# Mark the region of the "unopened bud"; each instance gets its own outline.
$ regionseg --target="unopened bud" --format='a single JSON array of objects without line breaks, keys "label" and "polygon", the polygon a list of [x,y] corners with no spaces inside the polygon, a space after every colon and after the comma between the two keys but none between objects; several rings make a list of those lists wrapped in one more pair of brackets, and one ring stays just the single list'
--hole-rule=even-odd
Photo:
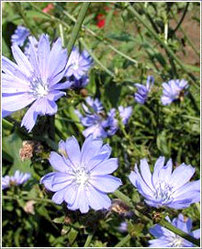
[{"label": "unopened bud", "polygon": [[83,97],[87,97],[88,95],[88,90],[84,88],[83,87],[80,91],[81,96]]}]

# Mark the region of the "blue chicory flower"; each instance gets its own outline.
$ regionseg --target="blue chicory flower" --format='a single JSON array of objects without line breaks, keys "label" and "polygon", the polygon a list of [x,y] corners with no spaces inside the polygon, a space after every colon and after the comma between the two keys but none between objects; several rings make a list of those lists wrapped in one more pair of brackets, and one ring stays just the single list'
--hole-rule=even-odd
[{"label": "blue chicory flower", "polygon": [[14,32],[14,33],[11,37],[11,39],[12,45],[16,45],[22,47],[24,44],[30,33],[28,29],[20,25],[19,25]]},{"label": "blue chicory flower", "polygon": [[118,129],[118,120],[116,118],[116,110],[117,109],[113,108],[107,113],[107,119],[102,122],[102,126],[103,126],[107,134],[107,136],[113,136],[116,132]]},{"label": "blue chicory flower", "polygon": [[176,209],[182,209],[188,207],[193,203],[200,201],[200,180],[190,182],[191,178],[195,172],[195,169],[190,165],[182,164],[174,169],[172,173],[172,160],[170,159],[164,167],[165,157],[159,157],[155,164],[154,168],[153,175],[152,175],[148,164],[146,159],[142,159],[140,162],[140,173],[136,164],[135,166],[135,171],[132,171],[129,178],[133,185],[136,187],[140,194],[144,196],[146,200],[144,201],[149,205],[158,208],[164,206]]},{"label": "blue chicory flower", "polygon": [[34,45],[34,41],[33,37],[30,37],[30,57],[26,57],[17,45],[12,45],[12,51],[16,64],[5,57],[2,58],[2,66],[3,70],[2,79],[2,103],[3,117],[4,117],[31,104],[32,104],[26,113],[22,121],[21,125],[26,127],[29,132],[31,131],[36,122],[38,115],[54,115],[57,111],[57,106],[56,101],[66,93],[59,90],[61,90],[70,87],[70,82],[59,83],[63,77],[65,72],[65,68],[67,61],[67,53],[65,49],[62,49],[61,39],[59,38],[53,45],[51,50],[50,43],[47,35],[41,35],[39,40],[37,50]]},{"label": "blue chicory flower", "polygon": [[[177,235],[169,230],[157,224],[158,225],[156,225],[150,229],[150,233],[157,239],[149,240],[149,247],[158,247],[162,248],[167,247],[194,247],[194,244]],[[200,229],[199,229],[192,231],[192,220],[189,218],[183,217],[183,215],[179,214],[177,218],[173,218],[172,223],[168,216],[166,217],[167,221],[171,223],[174,226],[188,234],[189,234],[197,239],[201,238],[200,237]]]},{"label": "blue chicory flower", "polygon": [[142,84],[136,83],[135,85],[137,88],[137,92],[135,94],[135,101],[140,104],[144,104],[148,97],[149,92],[150,92],[152,87],[154,83],[154,77],[152,76],[148,76],[147,79],[146,86]]},{"label": "blue chicory flower", "polygon": [[111,153],[111,148],[108,144],[104,145],[101,139],[95,139],[91,136],[86,138],[81,149],[75,137],[71,137],[65,141],[67,142],[61,141],[59,145],[59,151],[62,152],[60,156],[57,152],[51,152],[49,160],[56,172],[49,173],[43,177],[42,176],[41,183],[49,190],[55,193],[52,198],[53,202],[60,205],[63,201],[67,203],[67,207],[71,210],[75,210],[79,209],[82,213],[87,213],[91,207],[93,210],[107,209],[111,206],[111,201],[107,194],[113,192],[122,184],[120,179],[115,177],[110,174],[116,170],[118,166],[118,162],[117,158],[109,158]]},{"label": "blue chicory flower", "polygon": [[175,100],[179,99],[182,93],[184,96],[184,92],[188,87],[188,83],[187,81],[183,79],[182,80],[176,79],[178,80],[171,80],[166,83],[165,82],[162,84],[163,88],[163,94],[161,98],[161,101],[163,105],[168,105],[170,104]]},{"label": "blue chicory flower", "polygon": [[122,233],[124,233],[128,231],[128,226],[127,222],[123,221],[124,222],[121,222],[118,228],[118,230]]},{"label": "blue chicory flower", "polygon": [[15,172],[13,176],[6,176],[2,177],[2,189],[4,189],[8,188],[12,185],[17,185],[15,186],[23,184],[29,180],[31,176],[31,174],[29,173],[23,173],[18,170],[16,171]]},{"label": "blue chicory flower", "polygon": [[89,81],[89,77],[86,75],[82,76],[80,79],[76,79],[75,77],[72,79],[71,80],[72,84],[71,85],[72,88],[81,89],[79,88],[84,88],[88,85]]},{"label": "blue chicory flower", "polygon": [[83,108],[85,113],[84,117],[77,109],[75,112],[83,125],[84,126],[88,128],[83,131],[83,135],[86,137],[90,136],[88,135],[93,135],[94,138],[107,138],[105,137],[114,135],[118,128],[118,121],[115,119],[116,111],[115,109],[111,109],[106,116],[104,112],[103,107],[101,103],[97,98],[94,101],[91,97],[87,97],[86,100],[86,104],[88,105],[83,104]]},{"label": "blue chicory flower", "polygon": [[77,80],[86,75],[88,71],[92,65],[93,61],[91,57],[86,50],[80,53],[79,49],[75,47],[74,47],[70,55],[66,68],[66,76],[69,77],[74,76]]},{"label": "blue chicory flower", "polygon": [[[32,45],[28,39],[28,41],[25,46],[24,49],[24,54],[27,55],[25,56],[29,58],[32,50],[32,47],[35,47],[36,50],[38,50],[38,40],[34,37],[31,38],[32,41]],[[49,36],[47,35],[46,35],[47,37]]]},{"label": "blue chicory flower", "polygon": [[118,108],[120,116],[124,125],[125,125],[127,124],[129,119],[132,114],[132,107],[130,106],[124,108],[123,106],[119,106]]}]

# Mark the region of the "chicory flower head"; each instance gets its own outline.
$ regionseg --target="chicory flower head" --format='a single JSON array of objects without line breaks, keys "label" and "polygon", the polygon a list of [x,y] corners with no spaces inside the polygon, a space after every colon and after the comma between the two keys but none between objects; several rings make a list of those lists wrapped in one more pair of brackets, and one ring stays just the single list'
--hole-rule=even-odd
[{"label": "chicory flower head", "polygon": [[37,49],[34,45],[34,38],[30,36],[30,54],[28,59],[16,44],[12,46],[12,51],[16,64],[5,57],[2,58],[2,67],[3,71],[2,78],[2,103],[3,117],[4,117],[31,104],[32,104],[26,113],[22,121],[21,125],[26,127],[29,132],[31,131],[36,122],[38,115],[54,115],[57,111],[57,106],[56,101],[66,93],[59,90],[68,88],[71,84],[69,82],[63,83],[59,83],[63,77],[65,72],[65,68],[67,61],[67,53],[65,49],[62,49],[61,39],[59,38],[53,45],[51,50],[48,36],[44,34],[40,36]]},{"label": "chicory flower head", "polygon": [[28,29],[20,25],[19,25],[14,32],[14,33],[11,37],[11,39],[12,45],[23,46],[30,33]]},{"label": "chicory flower head", "polygon": [[123,221],[124,222],[121,222],[118,228],[118,230],[122,233],[124,233],[128,231],[128,226],[127,222]]},{"label": "chicory flower head", "polygon": [[168,105],[173,102],[173,101],[178,99],[184,96],[184,92],[188,87],[188,83],[187,81],[183,79],[182,80],[176,79],[178,80],[171,80],[166,83],[165,82],[162,84],[163,88],[163,94],[161,98],[161,101],[163,105]]},{"label": "chicory flower head", "polygon": [[82,76],[86,75],[88,71],[92,65],[93,61],[92,59],[86,50],[85,50],[82,52],[80,52],[78,48],[74,47],[70,55],[66,68],[66,76],[69,77],[74,76],[77,80],[81,78]]},{"label": "chicory flower head", "polygon": [[130,106],[124,108],[123,106],[119,106],[118,108],[120,116],[124,125],[125,125],[127,124],[129,119],[132,114],[132,107]]},{"label": "chicory flower head", "polygon": [[144,201],[149,205],[158,208],[164,206],[176,209],[182,209],[188,207],[193,203],[200,201],[200,180],[196,181],[189,181],[195,172],[195,169],[190,165],[182,164],[174,169],[172,173],[172,160],[170,159],[164,167],[165,157],[159,157],[155,164],[154,168],[153,175],[152,175],[148,164],[146,159],[142,159],[140,162],[140,173],[136,164],[135,167],[135,171],[132,171],[129,178],[133,185],[136,187],[140,194],[144,196],[146,200]]},{"label": "chicory flower head", "polygon": [[148,95],[154,83],[154,77],[152,76],[148,76],[147,79],[146,86],[142,84],[136,83],[135,85],[137,88],[137,92],[135,94],[135,101],[140,104],[144,104],[148,97]]},{"label": "chicory flower head", "polygon": [[99,137],[103,138],[114,135],[118,128],[118,122],[115,118],[116,113],[115,109],[111,109],[106,116],[102,105],[100,101],[96,98],[95,100],[90,97],[86,97],[86,104],[83,104],[83,108],[85,113],[84,117],[77,109],[75,112],[78,116],[83,126],[87,127],[88,128],[83,131],[83,135],[86,137],[90,136],[88,135],[93,135],[94,138],[99,138]]},{"label": "chicory flower head", "polygon": [[67,209],[74,210],[80,209],[81,213],[87,213],[91,207],[93,210],[107,209],[111,206],[111,201],[107,194],[115,191],[121,184],[121,180],[111,175],[110,174],[116,170],[118,166],[118,162],[117,158],[109,158],[111,153],[111,147],[107,144],[104,146],[101,139],[95,139],[91,136],[86,138],[81,149],[75,137],[71,137],[65,141],[67,142],[61,141],[59,145],[60,156],[57,152],[52,152],[49,159],[50,163],[56,171],[48,174],[41,178],[41,183],[49,190],[55,193],[52,198],[53,202],[60,205],[63,201],[67,203]]},{"label": "chicory flower head", "polygon": [[12,185],[17,185],[15,186],[23,184],[29,180],[31,176],[31,174],[29,173],[23,173],[18,170],[16,171],[15,172],[13,176],[6,176],[2,177],[2,189],[4,189],[8,188]]},{"label": "chicory flower head", "polygon": [[82,76],[80,79],[76,79],[73,75],[73,79],[71,79],[71,88],[79,89],[84,88],[88,85],[89,81],[89,79],[87,75]]},{"label": "chicory flower head", "polygon": [[[156,225],[150,229],[150,233],[157,239],[149,240],[149,242],[150,246],[148,247],[161,247],[159,248],[168,247],[194,247],[194,244],[177,235],[169,230],[157,224],[158,225]],[[179,213],[178,217],[173,219],[172,222],[168,216],[166,217],[167,221],[171,223],[174,226],[197,239],[201,238],[200,237],[200,229],[199,229],[192,231],[192,220],[189,218],[183,217],[183,215]]]}]

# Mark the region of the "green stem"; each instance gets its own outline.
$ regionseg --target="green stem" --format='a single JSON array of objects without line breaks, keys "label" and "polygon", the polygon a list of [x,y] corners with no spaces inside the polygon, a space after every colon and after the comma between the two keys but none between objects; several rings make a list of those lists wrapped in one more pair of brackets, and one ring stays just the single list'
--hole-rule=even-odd
[{"label": "green stem", "polygon": [[[138,61],[125,54],[119,50],[109,43],[109,41],[105,38],[99,36],[93,31],[87,27],[83,25],[82,24],[82,28],[95,38],[99,41],[101,41],[102,42],[112,50],[124,58],[133,63],[137,66],[139,65]],[[60,9],[64,14],[66,16],[71,20],[74,22],[76,22],[76,19],[66,11],[64,11],[61,9]],[[148,70],[152,70],[156,73],[159,74],[161,73],[157,70],[153,68],[151,68],[146,65],[145,64],[145,68]]]},{"label": "green stem", "polygon": [[16,8],[19,14],[22,18],[26,27],[30,29],[31,33],[36,37],[37,37],[37,34],[30,24],[25,13],[24,12],[22,5],[22,3],[15,3]]},{"label": "green stem", "polygon": [[84,245],[84,247],[89,247],[90,244],[92,240],[94,234],[92,233],[90,234],[89,234]]},{"label": "green stem", "polygon": [[[198,51],[193,43],[190,39],[188,35],[186,33],[182,27],[179,27],[179,29],[183,34],[185,38],[185,39],[192,48],[197,56],[200,56],[200,52]],[[177,22],[177,19],[173,12],[171,11],[172,16],[175,21]]]},{"label": "green stem", "polygon": [[79,13],[78,18],[73,28],[71,36],[67,46],[68,54],[70,56],[72,50],[79,33],[80,30],[85,17],[89,6],[90,4],[90,2],[84,2],[82,5],[81,9]]},{"label": "green stem", "polygon": [[80,40],[79,40],[84,47],[88,52],[97,64],[108,74],[112,77],[115,77],[114,73],[112,72],[103,65],[100,61],[90,49],[81,37]]},{"label": "green stem", "polygon": [[174,226],[170,223],[164,219],[163,219],[157,224],[159,224],[163,227],[169,230],[183,238],[187,240],[200,247],[200,240],[198,239],[196,239],[190,235],[186,233]]},{"label": "green stem", "polygon": [[24,200],[28,200],[26,201],[32,200],[38,202],[42,202],[53,203],[51,204],[55,205],[53,201],[49,199],[39,198],[24,197],[23,196],[19,197],[11,196],[4,196],[3,194],[2,199],[7,200],[14,200],[18,201],[20,198]]},{"label": "green stem", "polygon": [[[14,119],[11,117],[6,117],[6,122],[3,122],[3,124],[7,124],[6,125],[10,130],[15,126],[22,135],[26,136],[27,139],[31,140],[34,138],[33,137],[25,131],[26,130],[22,128],[19,122],[18,122]],[[45,142],[48,146],[54,150],[57,150],[58,148],[58,144],[54,142],[54,141],[47,137],[37,136],[35,136],[34,139],[37,139],[38,141]]]},{"label": "green stem", "polygon": [[125,245],[129,240],[130,242],[131,236],[129,233],[127,236],[123,238],[120,242],[115,245],[115,247],[121,247]]},{"label": "green stem", "polygon": [[174,33],[178,30],[181,25],[181,24],[183,21],[187,12],[189,4],[189,2],[187,3],[182,16],[179,22],[173,32]]},{"label": "green stem", "polygon": [[114,195],[121,200],[128,206],[132,208],[134,208],[134,205],[132,203],[130,198],[118,190],[117,190],[112,194]]}]

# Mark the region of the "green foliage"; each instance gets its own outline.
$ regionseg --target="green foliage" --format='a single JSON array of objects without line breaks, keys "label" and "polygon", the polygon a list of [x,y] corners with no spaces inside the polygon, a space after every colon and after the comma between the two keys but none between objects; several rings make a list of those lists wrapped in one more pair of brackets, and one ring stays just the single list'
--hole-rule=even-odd
[{"label": "green foliage", "polygon": [[[186,8],[186,3],[169,2],[109,3],[99,3],[93,2],[89,7],[84,21],[76,40],[76,45],[88,50],[94,58],[95,64],[89,73],[90,81],[86,89],[88,96],[100,98],[102,102],[106,112],[121,105],[133,107],[133,113],[126,127],[121,126],[116,135],[104,140],[112,147],[112,157],[119,157],[119,167],[115,175],[121,178],[124,184],[121,189],[132,205],[142,203],[143,199],[129,182],[128,176],[135,163],[139,163],[140,159],[147,157],[151,167],[160,155],[173,159],[175,166],[183,162],[190,164],[196,168],[194,179],[200,178],[200,154],[199,150],[200,134],[200,123],[199,44],[189,33],[193,25],[199,29],[200,7],[198,3],[190,3]],[[73,135],[82,143],[84,139],[82,133],[83,127],[75,113],[75,109],[82,110],[82,104],[86,99],[79,91],[69,90],[66,97],[62,98],[58,101],[58,111],[55,117],[55,141],[51,140],[46,129],[50,120],[44,117],[39,118],[36,127],[30,135],[19,126],[24,112],[20,111],[12,115],[11,119],[4,119],[2,123],[3,129],[2,151],[3,157],[2,173],[11,175],[17,169],[23,172],[28,172],[32,173],[32,179],[24,185],[17,188],[13,187],[3,192],[3,209],[2,222],[4,247],[51,247],[84,246],[86,242],[91,247],[102,247],[119,245],[124,246],[137,247],[148,246],[148,240],[153,237],[147,231],[154,223],[145,219],[137,210],[134,218],[129,218],[123,213],[112,211],[91,211],[85,215],[67,210],[65,205],[58,206],[51,202],[52,193],[48,192],[39,184],[40,178],[52,170],[48,161],[50,151],[57,150],[57,145],[59,141]],[[82,3],[53,2],[53,9],[46,13],[42,11],[50,3],[18,2],[3,2],[2,7],[2,45],[3,55],[12,59],[10,39],[17,25],[24,25],[37,37],[43,33],[47,33],[52,40],[61,35],[65,47],[67,48],[75,22],[78,16]],[[162,92],[162,83],[172,78],[187,79],[190,85],[188,93],[182,101],[177,101],[168,106],[162,106],[160,99]],[[153,75],[155,80],[154,86],[145,105],[140,105],[134,101],[134,94],[136,90],[133,83],[146,83],[147,75]],[[33,158],[22,161],[18,153],[24,140],[37,141],[41,149],[34,153]],[[199,226],[199,207],[197,203],[184,210],[183,214],[193,219],[195,229]],[[103,14],[106,21],[105,28],[99,29],[97,25],[97,14]],[[128,233],[122,233],[117,229],[122,221],[126,221],[128,225]],[[30,200],[35,201],[32,205],[32,212],[26,210],[26,206]],[[177,30],[175,29],[186,9],[185,17]],[[174,211],[169,213],[171,218],[176,216],[178,212]],[[116,194],[111,194],[110,198],[115,199]],[[134,9],[136,16],[130,8]],[[164,209],[163,214],[168,211]]]}]

